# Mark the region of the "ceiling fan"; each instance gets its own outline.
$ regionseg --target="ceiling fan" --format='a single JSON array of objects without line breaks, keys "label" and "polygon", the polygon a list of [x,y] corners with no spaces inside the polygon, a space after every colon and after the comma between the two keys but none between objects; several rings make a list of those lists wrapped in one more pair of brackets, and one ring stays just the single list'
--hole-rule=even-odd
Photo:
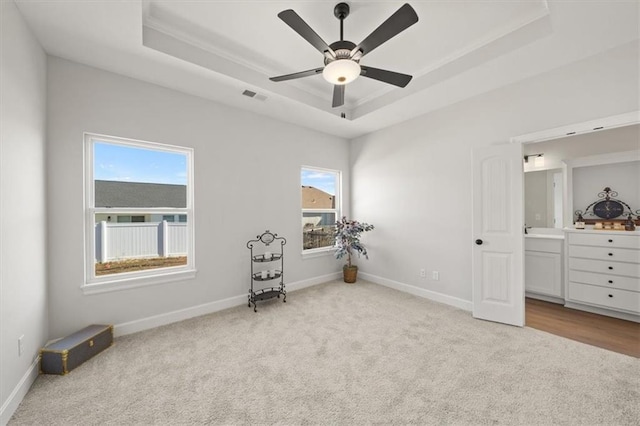
[{"label": "ceiling fan", "polygon": [[326,80],[334,85],[332,108],[344,105],[345,85],[353,81],[360,75],[400,87],[405,87],[411,80],[412,76],[391,71],[360,65],[360,61],[365,55],[417,22],[418,17],[415,11],[409,4],[405,4],[400,8],[377,28],[358,45],[343,38],[343,21],[349,15],[350,9],[348,3],[338,3],[334,9],[334,16],[340,20],[340,40],[329,45],[294,11],[290,9],[280,12],[277,16],[324,55],[324,62],[325,66],[300,72],[270,78],[271,81],[277,82],[317,75],[321,73]]}]

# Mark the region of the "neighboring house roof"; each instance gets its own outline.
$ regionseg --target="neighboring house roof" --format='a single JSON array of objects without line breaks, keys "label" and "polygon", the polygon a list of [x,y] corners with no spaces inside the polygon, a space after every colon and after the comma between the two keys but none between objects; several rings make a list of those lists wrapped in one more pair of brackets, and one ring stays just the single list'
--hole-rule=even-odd
[{"label": "neighboring house roof", "polygon": [[173,207],[177,208],[186,207],[186,185],[130,182],[95,180],[95,207],[143,207],[147,208],[160,207]]},{"label": "neighboring house roof", "polygon": [[331,209],[335,208],[335,197],[332,195],[314,187],[310,186],[306,186],[302,185],[302,208],[313,209]]}]

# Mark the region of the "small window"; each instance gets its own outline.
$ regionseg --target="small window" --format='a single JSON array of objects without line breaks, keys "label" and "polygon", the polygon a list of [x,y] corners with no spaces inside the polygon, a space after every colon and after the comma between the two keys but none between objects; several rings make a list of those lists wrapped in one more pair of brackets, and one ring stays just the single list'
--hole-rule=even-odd
[{"label": "small window", "polygon": [[301,173],[302,230],[303,244],[303,252],[327,250],[333,247],[335,243],[333,235],[336,223],[340,216],[340,190],[341,176],[339,171],[330,170],[307,167],[302,167]]},{"label": "small window", "polygon": [[[192,171],[193,153],[191,149],[160,144],[87,134],[85,138],[86,202],[87,252],[85,293],[156,283],[174,279],[181,279],[194,275],[193,222],[189,217],[193,215]],[[184,217],[184,221],[175,222],[175,217]]]}]

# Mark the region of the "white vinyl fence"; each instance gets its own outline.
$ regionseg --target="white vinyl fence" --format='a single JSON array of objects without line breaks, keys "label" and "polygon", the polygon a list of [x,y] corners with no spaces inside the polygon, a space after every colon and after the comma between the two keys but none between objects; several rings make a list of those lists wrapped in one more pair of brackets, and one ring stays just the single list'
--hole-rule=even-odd
[{"label": "white vinyl fence", "polygon": [[96,254],[96,262],[104,263],[109,261],[138,258],[168,257],[175,256],[186,256],[188,240],[187,235],[187,223],[176,223],[167,221],[146,223],[112,223],[103,221],[96,224],[95,230]]}]

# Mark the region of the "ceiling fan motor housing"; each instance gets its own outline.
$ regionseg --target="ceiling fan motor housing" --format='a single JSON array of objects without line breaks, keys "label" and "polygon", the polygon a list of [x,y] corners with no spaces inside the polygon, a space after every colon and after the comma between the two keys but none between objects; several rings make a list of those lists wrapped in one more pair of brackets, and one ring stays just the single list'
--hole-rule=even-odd
[{"label": "ceiling fan motor housing", "polygon": [[356,47],[355,43],[344,40],[340,40],[342,41],[337,41],[328,46],[335,52],[336,56],[335,58],[331,57],[328,55],[325,56],[324,61],[325,65],[326,65],[336,60],[343,59],[351,59],[351,51]]}]

